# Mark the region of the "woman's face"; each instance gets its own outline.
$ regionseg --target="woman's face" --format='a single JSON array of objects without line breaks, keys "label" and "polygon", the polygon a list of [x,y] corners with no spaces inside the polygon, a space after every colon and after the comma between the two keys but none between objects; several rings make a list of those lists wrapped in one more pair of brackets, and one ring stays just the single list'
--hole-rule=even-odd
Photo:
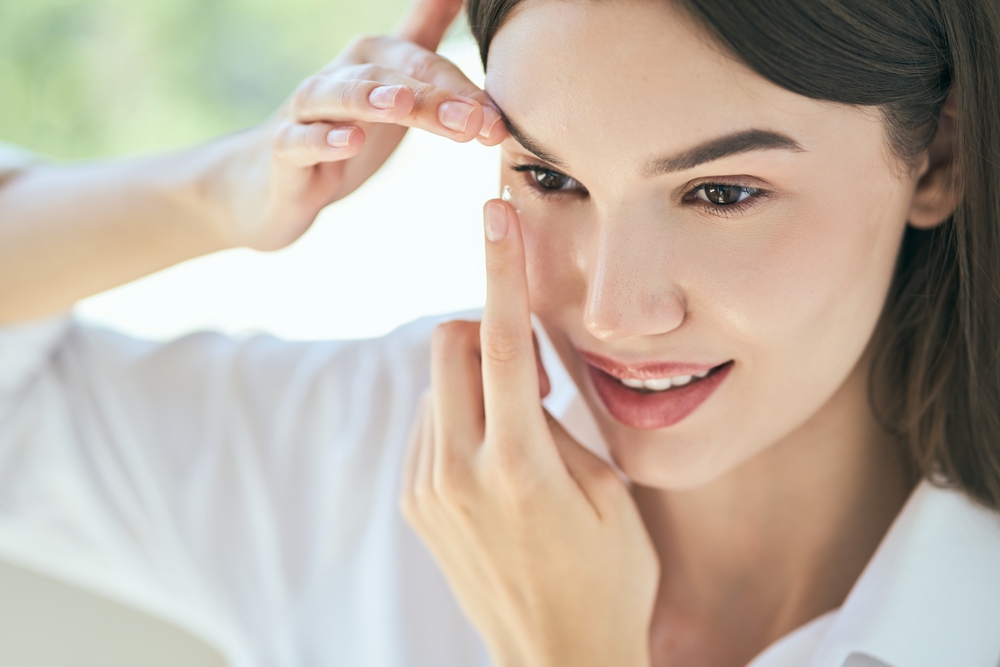
[{"label": "woman's face", "polygon": [[526,1],[517,7],[491,43],[486,86],[517,137],[505,142],[503,179],[521,216],[528,259],[531,301],[590,406],[620,467],[636,482],[667,488],[689,488],[717,477],[798,429],[828,402],[859,363],[884,303],[915,184],[894,165],[876,112],[801,97],[771,83],[720,51],[689,18],[663,0],[619,2]]}]

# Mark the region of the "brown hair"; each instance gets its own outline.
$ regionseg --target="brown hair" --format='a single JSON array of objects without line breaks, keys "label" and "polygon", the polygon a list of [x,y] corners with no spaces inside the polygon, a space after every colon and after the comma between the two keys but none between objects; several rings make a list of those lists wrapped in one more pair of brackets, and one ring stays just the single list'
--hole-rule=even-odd
[{"label": "brown hair", "polygon": [[[914,169],[934,137],[949,91],[955,96],[957,118],[953,165],[961,200],[952,217],[931,230],[907,229],[899,253],[895,276],[872,342],[874,362],[870,379],[870,397],[875,414],[905,448],[916,470],[934,482],[952,484],[991,508],[1000,509],[1000,4],[993,0],[674,0],[699,22],[717,42],[765,78],[789,90],[811,98],[881,109],[888,145],[904,166]],[[491,41],[518,0],[468,0],[468,17],[485,67]]]}]

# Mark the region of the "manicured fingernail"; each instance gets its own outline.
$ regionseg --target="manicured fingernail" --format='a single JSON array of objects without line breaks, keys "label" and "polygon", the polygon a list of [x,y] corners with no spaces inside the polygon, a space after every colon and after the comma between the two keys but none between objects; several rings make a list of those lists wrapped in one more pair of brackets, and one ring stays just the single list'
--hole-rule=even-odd
[{"label": "manicured fingernail", "polygon": [[355,128],[336,128],[328,132],[326,139],[329,146],[336,148],[343,148],[348,146],[350,142],[350,138]]},{"label": "manicured fingernail", "polygon": [[497,242],[505,238],[508,230],[508,224],[505,207],[497,202],[490,202],[485,206],[484,217],[484,229],[486,238],[491,242]]},{"label": "manicured fingernail", "polygon": [[403,86],[382,86],[372,90],[369,96],[369,101],[373,107],[382,110],[388,110],[395,107],[397,97]]},{"label": "manicured fingernail", "polygon": [[484,139],[488,139],[497,123],[501,118],[500,114],[490,106],[484,104],[483,108],[484,120],[483,128],[480,131],[480,136]]},{"label": "manicured fingernail", "polygon": [[440,105],[438,112],[438,116],[441,123],[447,128],[456,132],[465,132],[468,122],[475,107],[467,103],[455,101],[449,101]]}]

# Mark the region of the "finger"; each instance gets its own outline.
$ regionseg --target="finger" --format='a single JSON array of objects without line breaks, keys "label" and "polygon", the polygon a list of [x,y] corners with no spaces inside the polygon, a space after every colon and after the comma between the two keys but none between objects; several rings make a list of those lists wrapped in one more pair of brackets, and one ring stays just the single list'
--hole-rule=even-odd
[{"label": "finger", "polygon": [[450,91],[458,96],[474,100],[483,107],[484,119],[479,138],[485,145],[496,145],[508,136],[507,129],[491,98],[477,86],[450,60],[410,42],[391,38],[376,38],[359,42],[355,59],[358,64],[377,64],[394,69],[415,80]]},{"label": "finger", "polygon": [[484,206],[484,223],[486,242],[487,297],[480,332],[486,436],[486,442],[498,442],[501,446],[535,452],[540,448],[528,446],[545,425],[540,402],[540,386],[531,326],[524,250],[518,218],[511,205],[499,200],[492,200]]},{"label": "finger", "polygon": [[489,95],[470,80],[461,69],[448,59],[409,42],[399,42],[385,41],[379,48],[390,63],[401,63],[401,72],[415,79],[453,92],[457,95],[477,101],[483,107],[484,119],[479,138],[481,142],[487,145],[495,145],[503,141],[507,135],[507,129],[498,110]]},{"label": "finger", "polygon": [[402,474],[400,494],[401,502],[404,506],[412,500],[415,487],[418,467],[419,453],[424,426],[424,422],[428,417],[425,407],[426,395],[419,400],[408,442],[407,451]]},{"label": "finger", "polygon": [[358,122],[391,123],[418,128],[459,141],[470,141],[478,136],[484,125],[484,110],[482,104],[474,99],[458,96],[449,90],[421,81],[385,67],[368,65],[356,72],[370,78],[345,80],[334,74],[319,74],[301,86],[294,99],[290,112],[294,120],[301,123],[316,122]]},{"label": "finger", "polygon": [[414,480],[414,494],[421,506],[422,511],[428,511],[428,505],[432,502],[434,494],[433,476],[434,464],[434,442],[435,432],[431,394],[427,392],[424,397],[422,408],[423,417],[421,423],[415,475]]},{"label": "finger", "polygon": [[599,516],[609,507],[608,502],[612,495],[627,490],[623,482],[609,465],[577,442],[565,430],[560,423],[546,411],[545,416],[556,447],[568,473],[574,480]]},{"label": "finger", "polygon": [[551,392],[551,384],[546,371],[542,363],[540,348],[537,336],[532,332],[533,344],[537,365],[539,379],[540,393],[540,398],[544,398]]},{"label": "finger", "polygon": [[[439,448],[448,448],[462,450],[458,454],[467,454],[475,451],[483,440],[485,420],[479,346],[479,322],[453,321],[438,326],[435,330],[432,342],[431,382],[433,390],[434,417],[437,425],[436,442]],[[446,455],[438,449],[438,457]]]},{"label": "finger", "polygon": [[431,51],[435,51],[439,45],[441,40],[463,6],[462,0],[414,0],[400,24],[397,32],[403,38]]},{"label": "finger", "polygon": [[273,151],[277,159],[296,167],[310,167],[321,163],[345,160],[358,154],[363,148],[365,141],[365,134],[360,128],[353,126],[340,126],[328,123],[285,123],[276,133],[273,143]]}]

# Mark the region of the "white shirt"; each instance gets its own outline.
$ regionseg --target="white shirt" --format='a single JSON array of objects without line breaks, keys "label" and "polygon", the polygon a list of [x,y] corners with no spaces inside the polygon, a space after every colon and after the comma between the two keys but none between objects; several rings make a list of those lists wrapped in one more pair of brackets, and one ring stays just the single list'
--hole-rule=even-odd
[{"label": "white shirt", "polygon": [[[0,558],[84,587],[178,624],[216,648],[235,666],[362,665],[387,666],[489,665],[483,645],[460,612],[436,564],[399,515],[396,503],[402,457],[418,398],[428,384],[429,337],[437,318],[418,321],[378,340],[292,344],[261,335],[242,341],[204,333],[166,344],[141,342],[62,319],[0,331]],[[930,666],[997,667],[1000,662],[1000,515],[975,506],[959,493],[923,484],[916,490],[841,608],[806,625],[771,646],[751,664],[755,667]],[[603,454],[590,414],[544,335],[543,358],[554,387],[545,405],[584,444]]]}]

